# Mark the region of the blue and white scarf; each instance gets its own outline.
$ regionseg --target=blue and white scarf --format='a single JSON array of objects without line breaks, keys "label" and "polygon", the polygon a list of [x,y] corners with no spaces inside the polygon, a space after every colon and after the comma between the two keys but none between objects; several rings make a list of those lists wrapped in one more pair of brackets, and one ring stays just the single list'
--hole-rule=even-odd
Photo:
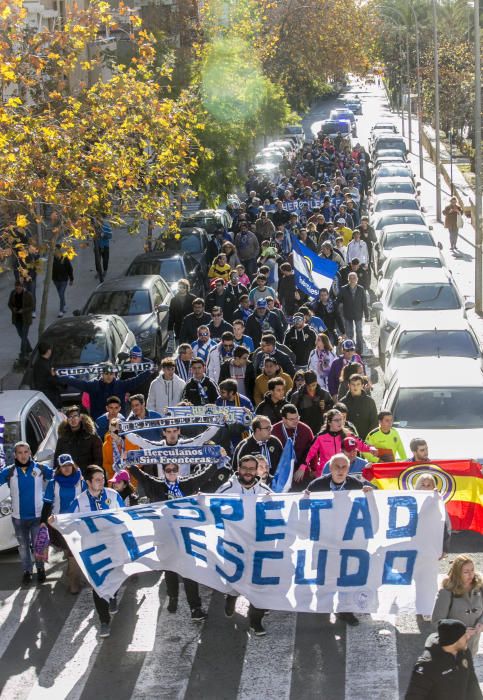
[{"label": "blue and white scarf", "polygon": [[173,499],[182,498],[183,494],[180,488],[179,483],[179,479],[174,482],[170,482],[166,480],[165,482],[168,489],[168,495],[169,499]]}]

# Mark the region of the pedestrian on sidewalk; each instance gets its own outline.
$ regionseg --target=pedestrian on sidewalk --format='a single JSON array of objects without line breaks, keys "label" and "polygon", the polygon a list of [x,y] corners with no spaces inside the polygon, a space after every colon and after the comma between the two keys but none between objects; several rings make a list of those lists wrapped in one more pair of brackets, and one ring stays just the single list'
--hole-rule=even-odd
[{"label": "pedestrian on sidewalk", "polygon": [[32,323],[34,304],[34,300],[32,294],[26,290],[20,279],[15,282],[14,290],[9,295],[8,306],[12,314],[12,322],[16,329],[21,341],[19,360],[23,363],[31,353],[32,348],[28,338],[29,329]]},{"label": "pedestrian on sidewalk", "polygon": [[52,280],[59,296],[60,306],[58,316],[59,318],[63,317],[66,310],[65,293],[68,283],[71,287],[74,281],[72,264],[67,256],[62,251],[60,243],[55,245],[54,257],[52,273]]},{"label": "pedestrian on sidewalk", "polygon": [[445,208],[443,212],[445,217],[444,224],[445,228],[449,230],[450,244],[450,251],[457,251],[457,242],[459,229],[463,227],[463,219],[462,217],[463,211],[461,207],[457,202],[456,197],[451,197],[449,204]]}]

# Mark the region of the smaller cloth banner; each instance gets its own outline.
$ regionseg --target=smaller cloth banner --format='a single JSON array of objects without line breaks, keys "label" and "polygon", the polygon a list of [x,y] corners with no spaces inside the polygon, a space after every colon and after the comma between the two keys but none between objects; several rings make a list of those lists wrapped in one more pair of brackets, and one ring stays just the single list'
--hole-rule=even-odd
[{"label": "smaller cloth banner", "polygon": [[[83,366],[72,367],[62,368],[64,367],[56,368],[55,371],[56,375],[60,377],[94,375],[99,377],[102,373],[102,368],[109,364],[111,364],[106,362],[106,363]],[[130,363],[122,365],[111,365],[116,373],[121,373],[124,371],[128,371],[137,373],[155,369],[155,364],[150,361],[146,361],[139,363]]]},{"label": "smaller cloth banner", "polygon": [[209,404],[202,406],[184,405],[165,408],[166,415],[175,417],[200,416],[204,417],[209,416],[222,414],[225,418],[226,424],[235,424],[240,423],[248,427],[253,419],[253,415],[247,408],[232,406],[218,406],[214,404]]},{"label": "smaller cloth banner", "polygon": [[203,464],[211,464],[222,459],[221,446],[217,445],[193,446],[165,446],[157,448],[141,450],[131,450],[127,452],[125,461],[129,464],[175,463],[176,464],[192,463]]},{"label": "smaller cloth banner", "polygon": [[0,469],[6,466],[5,454],[4,447],[4,438],[5,424],[5,420],[4,416],[0,416]]},{"label": "smaller cloth banner", "polygon": [[169,427],[177,427],[185,425],[217,425],[221,426],[225,425],[225,416],[220,413],[215,415],[203,416],[169,417],[140,420],[120,421],[120,434],[124,434],[130,432],[134,432],[142,430],[159,429],[163,429]]}]

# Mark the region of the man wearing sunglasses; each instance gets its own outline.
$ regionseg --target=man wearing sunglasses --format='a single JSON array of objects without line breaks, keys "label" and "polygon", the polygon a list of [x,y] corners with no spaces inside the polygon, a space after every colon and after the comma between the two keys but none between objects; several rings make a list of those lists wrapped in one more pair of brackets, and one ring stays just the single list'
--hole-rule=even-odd
[{"label": "man wearing sunglasses", "polygon": [[191,343],[194,357],[200,357],[205,362],[207,362],[208,356],[211,350],[217,346],[217,341],[211,338],[210,331],[207,325],[201,325],[197,331],[197,340]]}]

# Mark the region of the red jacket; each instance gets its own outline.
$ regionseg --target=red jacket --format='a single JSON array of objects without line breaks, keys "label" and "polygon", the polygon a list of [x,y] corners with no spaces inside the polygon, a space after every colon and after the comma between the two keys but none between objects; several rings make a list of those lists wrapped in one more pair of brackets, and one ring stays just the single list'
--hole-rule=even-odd
[{"label": "red jacket", "polygon": [[[325,463],[335,454],[342,452],[342,440],[349,435],[340,432],[334,435],[329,432],[325,432],[318,435],[315,441],[312,445],[307,455],[306,464],[300,465],[305,469],[311,468],[314,473],[314,478],[321,476]],[[357,442],[357,447],[359,451],[366,452],[370,450],[369,446],[359,438],[349,433]]]}]

